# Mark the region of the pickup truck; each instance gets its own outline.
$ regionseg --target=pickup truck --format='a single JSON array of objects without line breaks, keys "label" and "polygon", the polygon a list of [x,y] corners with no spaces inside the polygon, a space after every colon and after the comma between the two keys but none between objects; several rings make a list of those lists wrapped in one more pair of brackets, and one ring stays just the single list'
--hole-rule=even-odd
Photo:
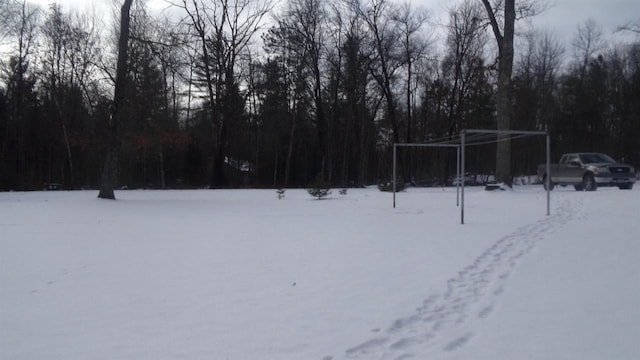
[{"label": "pickup truck", "polygon": [[[577,191],[594,191],[600,186],[616,186],[622,189],[632,189],[636,179],[635,169],[632,166],[619,163],[609,156],[605,154],[597,153],[570,153],[562,155],[559,164],[550,164],[550,190],[553,190],[555,185],[563,185],[561,186],[573,185]],[[547,188],[547,172],[546,163],[538,167],[537,173],[546,190]]]}]

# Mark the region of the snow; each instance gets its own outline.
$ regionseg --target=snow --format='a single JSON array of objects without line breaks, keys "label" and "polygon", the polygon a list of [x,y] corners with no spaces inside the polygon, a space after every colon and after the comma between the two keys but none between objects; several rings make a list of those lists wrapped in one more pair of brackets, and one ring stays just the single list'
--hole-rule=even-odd
[{"label": "snow", "polygon": [[560,187],[552,192],[551,216],[546,216],[546,195],[541,186],[520,186],[511,191],[484,191],[479,186],[465,189],[465,224],[461,226],[455,188],[411,188],[397,195],[397,208],[392,208],[392,195],[373,188],[349,190],[345,196],[334,192],[325,200],[313,200],[304,189],[288,189],[281,201],[273,190],[117,191],[118,201],[99,200],[95,191],[0,193],[0,359],[411,359],[640,359],[640,190],[599,189],[595,192],[578,192]]}]

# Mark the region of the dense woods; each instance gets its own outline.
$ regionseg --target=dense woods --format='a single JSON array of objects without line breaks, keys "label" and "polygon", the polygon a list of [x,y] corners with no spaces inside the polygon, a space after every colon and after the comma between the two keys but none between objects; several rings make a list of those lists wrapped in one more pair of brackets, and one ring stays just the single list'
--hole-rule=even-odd
[{"label": "dense woods", "polygon": [[[563,44],[555,34],[516,23],[517,34],[510,81],[500,88],[499,36],[505,29],[491,19],[487,7],[499,14],[501,1],[460,0],[453,2],[445,24],[434,24],[428,10],[387,0],[289,0],[276,6],[267,0],[175,0],[162,12],[148,10],[141,1],[132,1],[126,79],[118,114],[116,186],[126,188],[253,187],[298,187],[321,181],[337,186],[363,186],[391,179],[393,142],[421,143],[455,138],[463,128],[498,129],[499,112],[508,113],[510,129],[551,131],[553,159],[569,151],[600,151],[640,168],[640,38],[637,24],[620,24],[629,41],[615,44],[593,19],[577,27],[570,44]],[[43,9],[21,0],[0,0],[0,190],[32,190],[54,182],[68,189],[99,188],[107,151],[113,148],[112,128],[119,32],[118,15],[110,19],[52,5]],[[430,184],[442,183],[455,173],[455,153],[445,149],[406,149],[399,154],[402,177]],[[511,142],[511,175],[534,174],[537,164],[544,162],[544,139],[532,137]],[[488,175],[496,170],[496,144],[469,148],[467,170]],[[498,102],[507,92],[509,101]]]}]

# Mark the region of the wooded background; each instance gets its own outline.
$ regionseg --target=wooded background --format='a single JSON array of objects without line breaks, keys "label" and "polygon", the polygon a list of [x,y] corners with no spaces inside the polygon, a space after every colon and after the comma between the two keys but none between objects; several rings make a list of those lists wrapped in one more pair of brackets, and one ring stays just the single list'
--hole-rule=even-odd
[{"label": "wooded background", "polygon": [[[117,186],[131,188],[250,187],[303,187],[321,178],[335,186],[363,186],[391,180],[393,143],[444,140],[456,137],[463,128],[496,129],[497,58],[487,16],[480,0],[454,1],[446,24],[433,24],[427,10],[384,0],[290,0],[277,6],[267,0],[175,0],[168,10],[159,14],[145,9],[143,2],[134,1],[131,17],[127,82],[119,132],[120,149]],[[97,188],[107,146],[117,55],[117,22],[53,5],[45,9],[18,0],[0,0],[0,190],[41,190],[46,183],[57,183],[68,189]],[[593,19],[577,27],[570,46],[563,45],[555,34],[518,25],[512,87],[512,130],[550,130],[553,160],[563,152],[586,151],[605,152],[640,169],[640,25],[622,23],[619,31],[628,32],[634,40],[615,44]],[[401,151],[403,177],[427,185],[445,184],[455,172],[455,151],[440,149],[414,149]],[[544,137],[513,141],[511,158],[513,175],[531,175],[545,159]],[[468,149],[466,169],[473,174],[491,174],[495,169],[495,144]],[[535,12],[518,12],[519,16],[535,16]]]}]

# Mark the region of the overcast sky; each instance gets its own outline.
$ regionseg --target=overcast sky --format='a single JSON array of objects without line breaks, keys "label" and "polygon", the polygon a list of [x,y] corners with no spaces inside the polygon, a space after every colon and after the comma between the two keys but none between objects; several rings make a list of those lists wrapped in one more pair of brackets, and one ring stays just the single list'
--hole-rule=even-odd
[{"label": "overcast sky", "polygon": [[[630,21],[640,20],[640,0],[543,0],[548,3],[548,7],[544,12],[532,19],[533,25],[537,28],[544,28],[556,33],[563,43],[569,43],[576,31],[578,24],[584,24],[589,18],[593,18],[602,28],[604,37],[609,39],[616,28]],[[463,0],[411,0],[417,4],[421,4],[432,11],[444,23],[447,19],[447,9],[453,4],[458,3]],[[520,29],[525,24],[519,23]]]},{"label": "overcast sky", "polygon": [[[543,13],[537,16],[533,21],[534,26],[538,28],[544,28],[556,33],[560,41],[568,46],[576,31],[577,26],[592,17],[602,28],[603,34],[607,40],[614,39],[620,39],[624,36],[620,34],[613,35],[613,31],[619,26],[631,21],[640,21],[640,0],[543,0],[549,3],[549,8]],[[447,19],[447,9],[453,4],[458,3],[463,0],[409,0],[417,5],[421,5],[430,11],[435,22],[445,23]],[[97,5],[103,5],[108,3],[112,0],[54,0],[60,3],[66,8],[72,8],[89,9]],[[46,6],[52,0],[28,0]],[[146,0],[150,4],[157,8],[158,4],[164,0]],[[405,0],[395,0],[400,3]],[[626,34],[628,39],[632,34]],[[520,28],[525,24],[521,23]]]},{"label": "overcast sky", "polygon": [[545,27],[556,32],[561,36],[573,37],[576,31],[578,24],[582,24],[590,18],[592,18],[603,28],[603,34],[607,37],[614,32],[616,28],[626,23],[640,19],[640,0],[556,0],[551,7],[534,20],[534,24],[539,27]]}]

